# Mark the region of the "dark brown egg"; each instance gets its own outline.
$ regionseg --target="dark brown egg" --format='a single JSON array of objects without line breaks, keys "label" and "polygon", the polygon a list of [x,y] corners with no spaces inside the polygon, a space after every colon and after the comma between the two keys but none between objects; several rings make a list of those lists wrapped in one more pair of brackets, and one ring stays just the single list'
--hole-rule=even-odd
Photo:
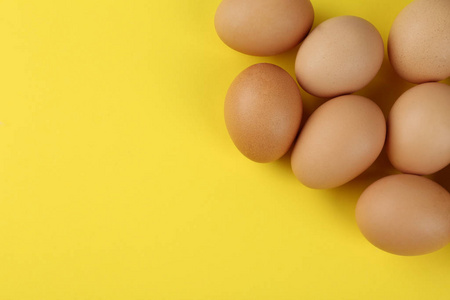
[{"label": "dark brown egg", "polygon": [[270,162],[278,159],[288,151],[296,136],[299,128],[302,114],[302,102],[299,89],[293,78],[283,69],[272,64],[265,63],[254,65],[246,69],[237,76],[232,83],[227,93],[225,103],[225,120],[228,131],[235,145],[246,157],[257,162]]}]

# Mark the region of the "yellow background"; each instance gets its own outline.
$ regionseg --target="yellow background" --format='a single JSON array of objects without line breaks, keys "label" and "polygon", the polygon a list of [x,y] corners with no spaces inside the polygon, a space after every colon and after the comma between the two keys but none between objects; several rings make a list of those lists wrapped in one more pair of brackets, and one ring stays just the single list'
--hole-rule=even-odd
[{"label": "yellow background", "polygon": [[[227,135],[223,118],[223,101],[229,84],[241,70],[256,62],[273,62],[293,73],[296,50],[271,58],[251,57],[235,52],[223,44],[215,34],[213,19],[219,0],[188,1],[124,0],[35,1],[0,0],[0,300],[49,299],[234,299],[450,299],[450,246],[430,255],[415,257],[400,257],[382,252],[367,242],[357,228],[354,216],[355,203],[362,190],[375,179],[393,172],[384,155],[362,176],[341,188],[323,191],[308,189],[297,182],[290,169],[288,155],[276,163],[260,164],[249,161],[238,152]],[[385,41],[395,16],[410,1],[372,0],[313,0],[316,16],[315,24],[333,16],[351,14],[366,18],[378,28]],[[361,92],[379,103],[386,113],[394,100],[410,85],[399,79],[385,62],[378,78]],[[309,114],[322,101],[302,93],[305,103],[305,113]],[[434,178],[449,189],[448,168]]]}]

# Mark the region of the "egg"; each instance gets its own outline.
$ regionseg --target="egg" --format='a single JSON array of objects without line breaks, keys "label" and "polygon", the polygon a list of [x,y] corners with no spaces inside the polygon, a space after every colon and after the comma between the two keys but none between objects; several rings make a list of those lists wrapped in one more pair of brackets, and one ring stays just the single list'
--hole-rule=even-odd
[{"label": "egg", "polygon": [[437,250],[450,243],[450,195],[443,187],[431,180],[421,176],[406,174],[398,174],[385,177],[373,183],[361,194],[356,207],[356,220],[362,234],[375,246],[390,253],[401,255],[419,255],[429,253]]},{"label": "egg", "polygon": [[301,183],[311,188],[323,189],[337,187],[350,181],[367,169],[376,159],[384,146],[386,130],[385,120],[381,109],[369,99],[359,95],[345,95],[330,100],[321,105],[310,117],[305,124],[294,147],[291,159],[292,170]]},{"label": "egg", "polygon": [[224,109],[226,126],[230,136],[237,148],[248,158],[257,162],[269,162],[279,159],[288,151],[296,136],[300,125],[302,114],[302,101],[299,89],[295,81],[286,71],[279,67],[268,63],[262,63],[251,66],[240,73],[234,80],[229,88],[226,96]]},{"label": "egg", "polygon": [[440,81],[450,76],[450,0],[415,0],[403,9],[396,18],[390,30],[388,41],[388,53],[391,64],[397,73],[404,79],[413,83],[422,83],[432,81]]},{"label": "egg", "polygon": [[303,40],[312,26],[314,18],[314,11],[310,0],[223,0],[218,7],[215,16],[215,26],[217,34],[224,43],[230,47],[240,52],[251,55],[260,56],[267,56],[279,54],[288,50],[294,47]]},{"label": "egg", "polygon": [[410,173],[424,175],[431,174],[440,170],[447,166],[450,162],[450,86],[437,82],[417,85],[403,93],[394,104],[390,112],[388,123],[387,154],[393,166],[404,173]]},{"label": "egg", "polygon": [[353,16],[339,16],[327,20],[319,25],[309,34],[300,47],[295,62],[295,70],[297,79],[303,89],[313,95],[319,97],[330,98],[354,92],[364,87],[375,77],[381,66],[384,55],[383,41],[377,29],[369,22],[361,18]]}]

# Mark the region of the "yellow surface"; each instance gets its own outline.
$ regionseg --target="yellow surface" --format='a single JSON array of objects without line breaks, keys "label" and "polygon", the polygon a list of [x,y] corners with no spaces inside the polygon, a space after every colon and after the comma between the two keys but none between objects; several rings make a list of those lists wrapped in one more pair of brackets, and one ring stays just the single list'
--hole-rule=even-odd
[{"label": "yellow surface", "polygon": [[[288,156],[272,164],[257,164],[246,159],[237,151],[227,134],[223,118],[223,100],[229,84],[242,69],[256,62],[274,62],[292,73],[296,50],[271,58],[251,57],[235,52],[224,45],[214,33],[213,18],[219,0],[187,1],[126,0],[37,1],[1,0],[0,7],[0,300],[77,299],[193,299],[198,300],[234,299],[450,299],[450,246],[430,255],[418,257],[399,257],[382,252],[368,243],[359,232],[355,224],[354,209],[358,195],[372,180],[392,172],[383,156],[365,175],[341,188],[328,191],[310,190],[296,181],[290,169]],[[313,0],[317,23],[333,16],[351,14],[365,17],[378,28],[385,40],[394,17],[409,1]],[[396,97],[409,86],[395,76],[385,63],[378,79],[362,92],[378,102],[386,112]],[[307,114],[321,102],[303,93]],[[436,178],[448,187],[448,168]]]}]

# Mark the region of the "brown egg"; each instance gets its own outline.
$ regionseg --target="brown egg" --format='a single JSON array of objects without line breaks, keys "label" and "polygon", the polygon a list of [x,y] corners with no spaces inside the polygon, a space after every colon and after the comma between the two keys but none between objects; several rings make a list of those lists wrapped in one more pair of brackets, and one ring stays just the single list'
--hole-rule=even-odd
[{"label": "brown egg", "polygon": [[410,89],[400,96],[393,106],[389,115],[388,124],[387,154],[393,166],[402,172],[423,175],[434,173],[446,167],[450,162],[450,86],[442,83],[425,83],[417,86]]},{"label": "brown egg", "polygon": [[384,55],[383,41],[377,29],[369,22],[361,18],[353,16],[340,16],[328,20],[322,23],[311,32],[299,48],[295,64],[296,77],[304,90],[313,95],[320,97],[329,98],[354,92],[364,87],[375,77],[381,66]]},{"label": "brown egg", "polygon": [[398,174],[382,178],[371,185],[363,192],[358,201],[356,208],[356,221],[363,235],[375,246],[390,253],[401,255],[419,255],[429,253],[437,250],[450,243],[450,194],[438,184],[424,177],[406,174]]},{"label": "brown egg", "polygon": [[388,42],[388,51],[390,62],[398,74],[406,80],[415,83],[422,83],[432,81],[440,81],[450,76],[450,0],[415,0],[403,9],[396,18],[390,31]]},{"label": "brown egg", "polygon": [[293,150],[291,161],[293,171],[297,178],[306,186],[319,189],[332,188],[342,185],[353,179],[367,169],[376,159],[380,153],[384,144],[386,129],[384,116],[380,108],[373,102],[365,97],[354,95],[345,95],[328,101],[319,107],[309,118],[303,128]]},{"label": "brown egg", "polygon": [[286,71],[279,67],[268,63],[254,65],[246,69],[237,76],[232,83],[227,93],[225,103],[225,120],[228,131],[236,147],[248,158],[257,162],[270,162],[278,159],[288,151],[296,136],[299,128],[302,115],[302,102],[299,89],[295,81]]},{"label": "brown egg", "polygon": [[259,56],[264,56],[275,55],[286,51],[294,47],[304,39],[313,24],[314,14],[313,8],[309,0],[223,0],[216,11],[215,20],[215,24],[216,32],[225,44],[238,51],[247,54]]}]

